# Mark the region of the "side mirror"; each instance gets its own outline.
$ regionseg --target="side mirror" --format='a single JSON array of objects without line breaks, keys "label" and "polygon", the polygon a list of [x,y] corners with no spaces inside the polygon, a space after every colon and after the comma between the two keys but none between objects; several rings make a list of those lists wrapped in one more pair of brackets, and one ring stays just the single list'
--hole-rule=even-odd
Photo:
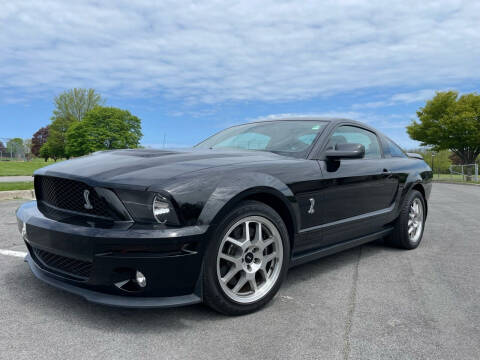
[{"label": "side mirror", "polygon": [[335,149],[327,150],[325,153],[327,159],[334,160],[338,160],[343,158],[348,159],[357,159],[365,157],[365,148],[362,144],[352,143],[342,143],[340,144],[336,144]]}]

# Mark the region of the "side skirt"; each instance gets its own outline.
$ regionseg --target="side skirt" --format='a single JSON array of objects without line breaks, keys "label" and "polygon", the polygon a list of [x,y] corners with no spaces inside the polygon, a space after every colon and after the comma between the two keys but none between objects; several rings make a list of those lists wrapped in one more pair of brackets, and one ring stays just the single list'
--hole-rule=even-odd
[{"label": "side skirt", "polygon": [[352,248],[375,240],[385,237],[393,231],[393,227],[389,227],[378,232],[343,242],[325,247],[314,251],[292,257],[290,264],[290,267],[294,267],[329,255]]}]

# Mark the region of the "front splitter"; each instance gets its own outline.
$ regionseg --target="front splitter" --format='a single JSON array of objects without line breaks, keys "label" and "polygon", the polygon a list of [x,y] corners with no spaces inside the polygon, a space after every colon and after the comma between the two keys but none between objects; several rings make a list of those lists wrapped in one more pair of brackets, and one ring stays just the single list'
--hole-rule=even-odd
[{"label": "front splitter", "polygon": [[90,302],[114,307],[131,308],[165,308],[185,306],[201,303],[201,299],[198,295],[194,294],[170,297],[134,297],[106,294],[78,287],[55,279],[47,275],[34,261],[28,253],[24,259],[29,265],[31,270],[36,277],[42,281],[52,286],[73,294],[80,296]]}]

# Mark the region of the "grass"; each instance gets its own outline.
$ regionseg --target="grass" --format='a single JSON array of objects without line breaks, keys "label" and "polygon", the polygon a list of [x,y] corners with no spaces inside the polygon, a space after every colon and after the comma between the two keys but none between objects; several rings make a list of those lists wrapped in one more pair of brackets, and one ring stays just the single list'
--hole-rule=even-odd
[{"label": "grass", "polygon": [[[434,174],[433,179],[433,180],[440,181],[448,181],[466,183],[471,183],[475,184],[476,183],[480,183],[474,181],[474,176],[471,177],[472,181],[467,181],[467,176],[463,176],[463,178],[461,174]],[[480,179],[480,174],[479,177]]]},{"label": "grass", "polygon": [[25,176],[32,175],[35,170],[37,169],[54,163],[54,161],[50,159],[47,163],[42,159],[36,159],[28,161],[0,161],[0,176]]},{"label": "grass", "polygon": [[33,189],[33,182],[0,182],[0,191],[22,190],[29,190]]}]

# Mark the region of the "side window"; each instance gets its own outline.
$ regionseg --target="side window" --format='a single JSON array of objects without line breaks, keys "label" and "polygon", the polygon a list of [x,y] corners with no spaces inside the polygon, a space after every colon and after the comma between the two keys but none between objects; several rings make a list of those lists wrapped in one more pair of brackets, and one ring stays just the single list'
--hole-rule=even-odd
[{"label": "side window", "polygon": [[329,143],[328,141],[327,149],[333,149],[337,144],[344,143],[353,143],[362,144],[365,148],[365,159],[377,159],[381,158],[381,152],[380,147],[377,136],[372,132],[353,126],[344,125],[337,128],[330,138]]},{"label": "side window", "polygon": [[405,158],[406,156],[402,149],[397,145],[393,142],[387,138],[383,137],[384,147],[384,152],[387,157],[400,157]]}]

